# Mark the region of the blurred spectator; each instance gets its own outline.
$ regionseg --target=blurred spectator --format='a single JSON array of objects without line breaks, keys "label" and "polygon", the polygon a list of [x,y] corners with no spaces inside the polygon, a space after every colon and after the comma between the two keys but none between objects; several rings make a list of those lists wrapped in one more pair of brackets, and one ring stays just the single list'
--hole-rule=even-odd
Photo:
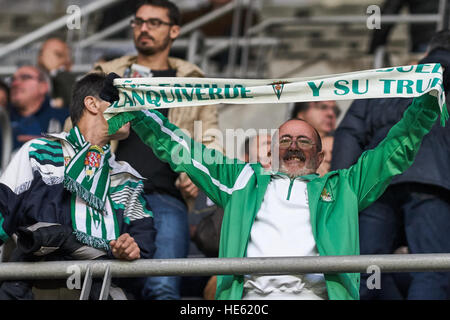
[{"label": "blurred spectator", "polygon": [[[359,213],[360,240],[360,254],[390,254],[406,244],[410,253],[450,253],[450,126],[443,127],[437,122],[423,140],[414,162],[404,173],[393,178],[391,183],[382,196],[368,208]],[[388,99],[376,99],[356,100],[350,107],[336,132],[331,169],[334,170],[347,167],[355,163],[362,153],[377,146],[391,128],[402,116],[412,99],[408,98],[390,98]],[[399,286],[394,275],[385,272],[381,277],[381,289],[369,291],[366,285],[361,285],[361,299],[450,299],[450,273],[438,272],[415,272],[410,274],[411,281],[407,290]],[[432,38],[426,55],[419,63],[440,63],[447,71],[450,67],[450,31],[446,30],[435,34]],[[449,78],[448,71],[444,72],[444,87],[448,98]],[[361,283],[364,284],[369,274],[361,274]]]},{"label": "blurred spectator", "polygon": [[324,153],[324,158],[322,162],[317,171],[317,173],[321,176],[322,176],[329,172],[331,167],[332,153],[333,149],[334,137],[330,135],[328,135],[322,138],[322,150]]},{"label": "blurred spectator", "polygon": [[10,95],[10,91],[9,87],[4,81],[0,80],[0,107],[4,107],[5,108],[9,105]]},{"label": "blurred spectator", "polygon": [[56,109],[51,106],[50,99],[48,95],[50,86],[48,78],[44,72],[36,67],[32,66],[22,66],[14,74],[12,78],[10,93],[10,117],[13,134],[13,149],[17,149],[25,142],[40,136],[44,133],[61,132],[65,118],[69,115],[67,109]]},{"label": "blurred spectator", "polygon": [[51,88],[52,106],[58,108],[67,107],[70,105],[71,93],[72,88],[76,80],[76,75],[71,72],[72,64],[71,51],[68,45],[62,40],[58,38],[50,38],[43,43],[40,49],[38,59],[38,66],[48,74],[51,80]]},{"label": "blurred spectator", "polygon": [[[430,0],[426,1],[420,0],[386,0],[381,9],[381,15],[390,15],[399,14],[401,10],[406,5],[410,14],[437,14],[439,7],[439,0]],[[410,40],[411,46],[410,51],[414,53],[423,53],[426,51],[429,40],[436,30],[436,23],[431,23],[425,24],[421,23],[415,24],[413,23],[409,25]],[[374,53],[378,46],[386,45],[390,33],[395,24],[382,24],[380,29],[375,29],[369,46],[369,53]]]},{"label": "blurred spectator", "polygon": [[319,133],[322,138],[332,133],[336,128],[336,121],[339,116],[341,111],[334,100],[329,101],[305,102],[298,102],[294,104],[294,107],[291,113],[291,118],[299,118],[304,120],[311,124]]}]

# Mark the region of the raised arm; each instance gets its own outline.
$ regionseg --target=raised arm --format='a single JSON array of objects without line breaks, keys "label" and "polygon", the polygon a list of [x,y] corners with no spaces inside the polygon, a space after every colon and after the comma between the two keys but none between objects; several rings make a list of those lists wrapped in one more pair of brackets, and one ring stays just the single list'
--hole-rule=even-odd
[{"label": "raised arm", "polygon": [[401,120],[395,125],[391,129],[384,140],[375,148],[364,152],[355,164],[348,169],[344,170],[344,174],[347,175],[350,186],[358,198],[359,209],[362,210],[368,206],[378,198],[384,191],[394,176],[400,174],[410,167],[421,144],[422,138],[429,132],[439,116],[440,110],[437,99],[429,94],[425,94],[415,99],[405,112]]},{"label": "raised arm", "polygon": [[161,160],[169,163],[172,169],[177,172],[186,172],[193,182],[207,194],[209,198],[220,206],[224,207],[233,191],[243,188],[248,181],[248,178],[253,174],[253,170],[250,165],[236,159],[230,159],[217,150],[207,148],[202,144],[195,141],[174,125],[169,122],[160,112],[154,111],[133,112],[127,114],[139,115],[136,119],[132,121],[132,127],[144,143],[152,148],[155,155]]}]

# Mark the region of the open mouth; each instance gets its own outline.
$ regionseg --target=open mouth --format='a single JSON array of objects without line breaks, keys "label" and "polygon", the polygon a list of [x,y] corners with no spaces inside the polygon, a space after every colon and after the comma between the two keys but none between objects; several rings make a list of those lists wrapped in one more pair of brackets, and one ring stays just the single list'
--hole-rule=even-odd
[{"label": "open mouth", "polygon": [[284,159],[287,161],[304,161],[303,159],[298,156],[292,156]]},{"label": "open mouth", "polygon": [[288,151],[286,155],[284,156],[283,160],[288,161],[294,161],[303,162],[307,159],[306,158],[302,151],[298,150],[294,150],[292,151]]}]

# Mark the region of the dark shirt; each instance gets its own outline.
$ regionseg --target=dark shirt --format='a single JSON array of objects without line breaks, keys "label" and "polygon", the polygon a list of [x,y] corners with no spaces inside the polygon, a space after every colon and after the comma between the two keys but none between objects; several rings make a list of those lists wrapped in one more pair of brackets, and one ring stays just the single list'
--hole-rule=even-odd
[{"label": "dark shirt", "polygon": [[[363,152],[374,148],[383,140],[392,126],[396,124],[412,101],[412,98],[385,98],[381,99],[364,99],[354,101],[348,110],[335,133],[331,166],[331,170],[347,168],[356,162]],[[423,139],[419,150],[411,167],[399,175],[395,176],[392,180],[391,185],[403,183],[418,183],[431,185],[450,190],[450,128],[448,124],[443,128],[438,120],[430,131]],[[437,49],[432,51],[418,63],[439,63],[448,70],[450,66],[450,56],[447,50]],[[448,73],[444,72],[443,80],[448,99],[449,78]]]},{"label": "dark shirt", "polygon": [[43,133],[54,133],[62,131],[65,119],[69,116],[68,109],[64,108],[59,109],[53,108],[50,104],[50,100],[47,96],[41,107],[35,114],[25,117],[21,116],[13,106],[10,109],[10,117],[13,140],[13,150],[15,150],[22,146],[27,141],[19,141],[17,137],[23,135],[38,136],[42,136]]},{"label": "dark shirt", "polygon": [[[156,157],[151,148],[144,144],[132,129],[128,138],[124,140],[120,141],[116,154],[117,160],[126,161],[142,175],[148,180],[144,180],[144,191],[146,194],[155,193],[159,193],[168,194],[184,201],[180,192],[175,186],[175,182],[178,176],[178,173],[174,172],[167,163],[162,162]],[[170,70],[156,71],[152,70],[151,73],[154,77],[176,77],[176,70]],[[168,116],[168,108],[157,109],[166,117]]]}]

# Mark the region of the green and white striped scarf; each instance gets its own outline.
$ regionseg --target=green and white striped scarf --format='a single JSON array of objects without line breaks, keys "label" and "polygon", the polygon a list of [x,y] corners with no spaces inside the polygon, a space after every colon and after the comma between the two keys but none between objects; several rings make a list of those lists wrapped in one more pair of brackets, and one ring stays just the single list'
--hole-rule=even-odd
[{"label": "green and white striped scarf", "polygon": [[109,241],[118,237],[119,233],[116,217],[113,213],[111,203],[108,194],[111,181],[110,174],[109,158],[111,157],[111,152],[109,144],[103,147],[95,146],[85,140],[78,127],[76,125],[69,133],[65,139],[71,147],[63,146],[64,157],[66,161],[64,175],[64,188],[72,193],[71,203],[72,225],[78,240],[83,243],[96,248],[107,250],[109,249]]},{"label": "green and white striped scarf", "polygon": [[64,177],[64,187],[68,190],[74,193],[79,197],[87,202],[89,206],[99,211],[104,211],[105,206],[105,202],[110,184],[109,165],[109,160],[111,153],[109,144],[102,147],[93,145],[84,139],[78,127],[76,125],[69,133],[67,140],[74,149],[75,154],[65,168]]}]

